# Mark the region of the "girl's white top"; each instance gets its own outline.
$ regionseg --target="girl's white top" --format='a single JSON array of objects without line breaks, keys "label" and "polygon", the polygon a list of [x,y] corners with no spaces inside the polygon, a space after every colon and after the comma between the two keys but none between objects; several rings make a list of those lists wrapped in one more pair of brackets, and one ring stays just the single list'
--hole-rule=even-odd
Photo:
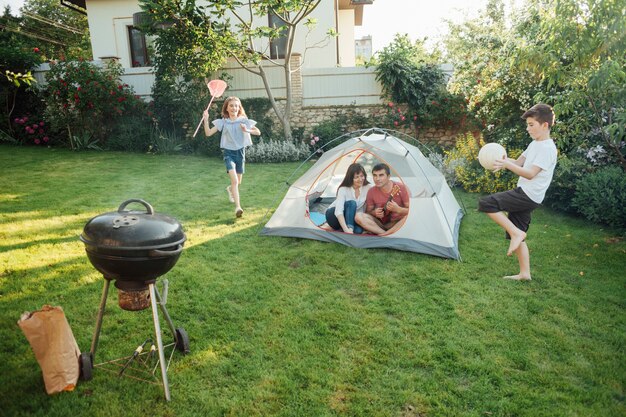
[{"label": "girl's white top", "polygon": [[339,188],[337,193],[337,197],[333,203],[328,208],[335,207],[335,216],[343,215],[344,211],[344,206],[346,201],[352,200],[356,201],[357,205],[357,212],[365,213],[365,203],[368,191],[374,185],[368,184],[362,186],[360,190],[360,194],[357,199],[354,187],[348,187],[344,186]]},{"label": "girl's white top", "polygon": [[543,201],[547,190],[551,182],[557,161],[557,149],[552,139],[539,141],[533,140],[522,154],[526,158],[523,167],[528,168],[534,165],[542,169],[535,177],[530,180],[520,176],[517,184],[525,193],[530,199],[539,204]]},{"label": "girl's white top", "polygon": [[249,129],[255,126],[257,122],[242,116],[234,120],[230,120],[230,118],[217,119],[212,122],[222,134],[221,135],[220,147],[223,149],[234,150],[238,150],[252,145],[251,137],[249,133],[243,132],[240,125],[243,124]]}]

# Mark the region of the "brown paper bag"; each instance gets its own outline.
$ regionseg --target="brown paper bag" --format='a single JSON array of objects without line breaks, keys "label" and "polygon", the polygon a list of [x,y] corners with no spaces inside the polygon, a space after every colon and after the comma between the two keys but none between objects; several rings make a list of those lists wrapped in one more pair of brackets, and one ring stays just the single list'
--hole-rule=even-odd
[{"label": "brown paper bag", "polygon": [[63,311],[61,307],[53,307],[45,304],[41,310],[30,313],[24,313],[18,323],[33,349],[36,358],[42,370],[46,391],[49,395],[63,391],[72,391],[75,387],[80,374],[79,363],[80,351]]}]

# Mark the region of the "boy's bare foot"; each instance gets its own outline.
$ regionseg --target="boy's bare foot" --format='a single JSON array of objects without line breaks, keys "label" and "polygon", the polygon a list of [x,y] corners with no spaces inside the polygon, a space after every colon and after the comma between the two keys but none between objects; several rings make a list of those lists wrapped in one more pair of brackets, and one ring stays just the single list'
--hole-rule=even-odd
[{"label": "boy's bare foot", "polygon": [[242,208],[237,208],[235,212],[235,214],[237,218],[241,218],[243,214],[243,212],[244,212]]},{"label": "boy's bare foot", "polygon": [[232,193],[232,190],[230,185],[226,187],[226,191],[227,191],[229,197],[229,201],[232,203],[234,203],[235,202],[234,197]]},{"label": "boy's bare foot", "polygon": [[519,281],[529,281],[533,279],[529,276],[528,276],[517,274],[518,275],[504,276],[503,279],[505,279]]},{"label": "boy's bare foot", "polygon": [[524,240],[526,237],[526,233],[520,230],[517,234],[511,235],[510,244],[507,252],[507,256],[509,256],[518,249],[520,245]]}]

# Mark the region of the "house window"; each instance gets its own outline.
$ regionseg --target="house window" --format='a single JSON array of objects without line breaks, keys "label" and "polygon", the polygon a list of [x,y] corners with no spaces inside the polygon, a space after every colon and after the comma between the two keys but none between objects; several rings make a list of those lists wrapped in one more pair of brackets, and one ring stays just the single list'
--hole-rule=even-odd
[{"label": "house window", "polygon": [[[277,38],[270,39],[270,59],[284,59],[287,47],[287,27],[282,32],[281,36]],[[270,12],[268,16],[269,20],[269,26],[273,28],[280,28],[285,26],[285,24],[277,15],[272,12]]]},{"label": "house window", "polygon": [[128,31],[130,48],[131,60],[131,67],[141,67],[150,66],[150,61],[147,50],[146,43],[145,35],[138,29],[132,26],[128,26]]}]

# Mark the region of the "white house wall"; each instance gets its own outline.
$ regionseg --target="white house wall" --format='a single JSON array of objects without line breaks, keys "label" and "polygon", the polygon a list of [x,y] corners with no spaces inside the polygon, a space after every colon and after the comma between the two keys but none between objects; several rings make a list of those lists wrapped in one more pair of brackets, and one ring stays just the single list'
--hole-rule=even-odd
[{"label": "white house wall", "polygon": [[133,23],[132,18],[133,13],[140,11],[139,4],[135,1],[121,0],[94,0],[86,2],[89,26],[91,35],[91,42],[94,59],[113,56],[119,57],[123,67],[128,68],[132,66],[131,62],[129,42],[127,30],[127,26],[132,26]]},{"label": "white house wall", "polygon": [[[94,59],[112,56],[119,57],[123,67],[131,68],[131,61],[130,50],[127,27],[132,25],[132,14],[141,11],[137,1],[133,0],[87,0],[86,5],[91,36],[91,42]],[[304,68],[325,68],[337,66],[337,40],[325,41],[326,35],[329,29],[339,29],[335,20],[335,0],[323,0],[309,17],[317,19],[317,24],[312,32],[307,36],[307,29],[302,26],[298,28],[294,44],[294,51],[304,55]],[[342,60],[344,66],[354,65],[354,31],[347,19],[343,23],[344,28],[340,39],[345,43],[350,42],[352,46],[346,49],[346,53],[352,53],[352,57],[348,56]],[[255,18],[255,25],[268,25],[268,18]],[[267,47],[268,42],[264,40],[257,40],[257,46],[261,48]],[[306,45],[312,46],[317,43],[324,47],[309,48],[305,53]],[[346,35],[350,39],[343,39]]]},{"label": "white house wall", "polygon": [[339,62],[338,64],[343,67],[355,67],[355,45],[354,22],[354,9],[338,10],[338,34]]}]

